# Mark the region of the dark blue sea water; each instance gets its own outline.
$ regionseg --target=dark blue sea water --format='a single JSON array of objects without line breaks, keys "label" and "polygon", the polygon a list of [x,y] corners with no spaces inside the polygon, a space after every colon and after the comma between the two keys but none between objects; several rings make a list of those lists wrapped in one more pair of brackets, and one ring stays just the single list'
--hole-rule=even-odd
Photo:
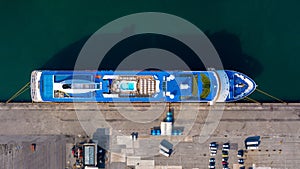
[{"label": "dark blue sea water", "polygon": [[[186,1],[171,1],[165,0],[139,1],[135,0],[129,1],[114,1],[100,0],[82,1],[78,0],[68,1],[50,1],[36,0],[24,1],[18,0],[14,1],[2,0],[0,4],[0,55],[1,59],[0,66],[1,73],[0,88],[0,100],[5,101],[30,80],[30,72],[35,69],[72,69],[79,51],[88,37],[101,27],[111,21],[123,16],[134,13],[151,11],[168,13],[184,18],[205,32],[216,48],[222,60],[224,68],[240,71],[252,77],[257,83],[261,89],[284,100],[298,102],[300,98],[299,77],[300,49],[299,45],[300,39],[300,27],[298,7],[300,6],[300,1],[293,0],[285,1],[256,0],[242,1],[238,0]],[[118,59],[122,58],[115,53],[106,57],[106,62],[100,65],[99,69],[114,69],[118,64]],[[196,59],[187,56],[182,58],[192,69],[197,70],[202,69],[202,63]],[[254,93],[251,98],[262,101],[272,101],[274,100],[258,93]],[[31,101],[28,91],[16,99],[16,101]],[[117,49],[117,52],[126,53],[126,49],[133,49],[137,44],[132,41],[129,47]],[[152,37],[152,44],[159,46],[161,39],[157,37]],[[144,41],[140,39],[139,44]]]}]

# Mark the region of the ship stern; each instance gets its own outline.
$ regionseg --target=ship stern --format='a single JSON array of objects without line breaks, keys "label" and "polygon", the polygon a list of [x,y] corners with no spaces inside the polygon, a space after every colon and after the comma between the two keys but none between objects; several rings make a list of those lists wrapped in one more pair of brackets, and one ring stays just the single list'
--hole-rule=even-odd
[{"label": "ship stern", "polygon": [[31,82],[30,86],[31,90],[31,98],[33,102],[43,102],[40,91],[40,80],[42,73],[41,71],[35,70],[33,72],[32,70],[31,77]]}]

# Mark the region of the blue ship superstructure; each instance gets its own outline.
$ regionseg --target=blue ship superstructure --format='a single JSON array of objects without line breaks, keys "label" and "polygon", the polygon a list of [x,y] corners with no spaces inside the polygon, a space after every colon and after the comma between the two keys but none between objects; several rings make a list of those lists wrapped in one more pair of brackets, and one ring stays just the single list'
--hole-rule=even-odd
[{"label": "blue ship superstructure", "polygon": [[228,77],[229,81],[229,94],[226,100],[227,101],[236,101],[244,98],[251,94],[251,93],[255,91],[256,87],[256,85],[254,81],[250,78],[244,74],[238,72],[232,71],[227,71],[227,70],[225,71]]},{"label": "blue ship superstructure", "polygon": [[[232,71],[167,71],[114,71],[60,71],[38,70],[31,73],[31,96],[33,101],[38,102],[222,102],[239,100],[254,91],[256,86],[253,80],[242,74]],[[253,84],[248,85],[249,81]],[[243,80],[243,77],[248,78]],[[250,85],[253,88],[250,90]]]}]

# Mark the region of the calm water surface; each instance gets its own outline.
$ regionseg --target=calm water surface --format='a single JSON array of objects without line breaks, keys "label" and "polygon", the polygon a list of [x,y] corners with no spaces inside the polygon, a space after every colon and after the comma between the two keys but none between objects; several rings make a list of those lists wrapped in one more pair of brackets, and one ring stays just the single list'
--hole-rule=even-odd
[{"label": "calm water surface", "polygon": [[[183,18],[194,24],[207,34],[215,46],[223,62],[225,68],[241,71],[254,79],[260,88],[284,100],[298,102],[300,98],[299,58],[300,27],[298,7],[300,6],[300,1],[269,1],[253,0],[249,1],[231,0],[223,1],[219,0],[207,1],[169,1],[165,0],[155,1],[114,1],[100,1],[96,0],[87,2],[76,0],[63,2],[59,1],[44,1],[38,0],[20,1],[1,0],[0,5],[0,19],[1,23],[0,32],[0,55],[1,59],[0,66],[1,71],[0,90],[0,100],[5,101],[30,80],[30,72],[35,69],[71,69],[76,59],[76,55],[87,38],[102,26],[113,20],[132,13],[153,11],[173,14]],[[268,101],[273,100],[258,93],[255,93],[250,97],[262,101]],[[29,92],[24,92],[16,101],[30,101]],[[188,64],[193,69],[197,69],[198,62],[192,62]],[[115,59],[113,55],[108,57],[107,63],[112,63]],[[111,68],[104,65],[99,68]],[[188,56],[185,60],[191,60]]]}]

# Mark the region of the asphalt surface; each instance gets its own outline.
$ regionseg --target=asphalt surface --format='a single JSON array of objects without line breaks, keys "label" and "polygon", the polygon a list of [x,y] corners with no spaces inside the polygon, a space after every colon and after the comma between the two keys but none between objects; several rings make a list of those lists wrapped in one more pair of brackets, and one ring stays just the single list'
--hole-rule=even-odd
[{"label": "asphalt surface", "polygon": [[[70,156],[65,153],[69,151],[65,147],[66,143],[74,143],[72,137],[88,134],[92,138],[96,138],[101,146],[124,157],[131,156],[139,156],[144,159],[155,161],[155,165],[178,165],[184,168],[207,168],[210,156],[208,146],[209,142],[216,141],[221,145],[226,142],[231,142],[231,149],[229,153],[229,168],[238,160],[236,155],[238,149],[244,149],[244,139],[250,136],[257,135],[261,136],[261,143],[259,149],[245,153],[245,163],[247,167],[252,165],[276,168],[297,168],[300,164],[300,104],[291,104],[287,105],[279,104],[226,104],[223,112],[222,104],[210,107],[205,104],[189,103],[182,104],[144,103],[135,104],[115,103],[106,103],[98,104],[88,103],[74,104],[18,103],[0,104],[0,141],[1,145],[0,150],[1,157],[0,162],[0,168],[41,168],[45,169],[64,168]],[[175,126],[184,127],[184,136],[165,137],[161,136],[150,136],[150,128],[159,125],[169,107],[174,108]],[[175,146],[173,155],[168,158],[158,154],[158,144],[164,138],[169,139]],[[122,163],[113,163],[115,159],[109,158],[107,168],[114,168]],[[221,167],[221,149],[219,148],[216,158],[216,166]],[[134,143],[129,136],[134,131],[139,132],[139,138]],[[37,151],[32,153],[29,147],[32,142],[37,142]]]},{"label": "asphalt surface", "polygon": [[[19,135],[17,136],[1,136],[0,145],[0,168],[7,169],[42,169],[40,168],[47,169],[53,169],[64,168],[66,163],[66,141],[67,139],[60,136],[27,136]],[[31,148],[32,143],[36,145],[35,152]]]}]

